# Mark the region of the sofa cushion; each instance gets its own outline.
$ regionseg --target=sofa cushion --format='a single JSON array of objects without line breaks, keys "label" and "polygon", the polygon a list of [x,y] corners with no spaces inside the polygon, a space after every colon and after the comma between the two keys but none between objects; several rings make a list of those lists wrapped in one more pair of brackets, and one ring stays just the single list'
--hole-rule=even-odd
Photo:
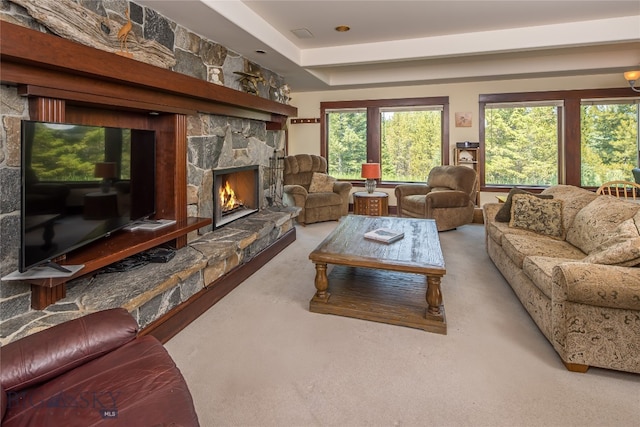
[{"label": "sofa cushion", "polygon": [[502,236],[505,234],[514,234],[534,236],[538,234],[524,229],[509,227],[508,223],[499,222],[491,221],[486,226],[487,232],[490,238],[500,245],[502,245]]},{"label": "sofa cushion", "polygon": [[589,254],[613,236],[616,229],[621,223],[635,215],[640,207],[640,205],[622,200],[612,196],[603,195],[599,196],[579,211],[574,220],[572,225],[567,232],[566,240],[586,253]]},{"label": "sofa cushion", "polygon": [[542,256],[527,256],[523,262],[523,271],[528,278],[534,283],[537,288],[544,293],[546,297],[552,299],[552,281],[553,267],[562,263],[576,261],[575,259],[562,258]]},{"label": "sofa cushion", "polygon": [[613,235],[590,253],[583,261],[600,264],[615,265],[630,267],[640,264],[640,233],[638,229],[638,220],[640,220],[640,212],[633,217],[627,220],[622,223],[614,230]]},{"label": "sofa cushion", "polygon": [[309,193],[305,205],[305,209],[319,208],[331,206],[340,206],[342,203],[342,199],[339,194],[331,192],[325,192],[323,193]]},{"label": "sofa cushion", "polygon": [[598,196],[593,192],[582,188],[569,185],[556,185],[548,188],[540,193],[545,195],[548,194],[553,195],[554,199],[558,199],[563,200],[563,226],[566,232],[570,228],[577,213],[584,207]]},{"label": "sofa cushion", "polygon": [[402,202],[403,208],[411,212],[418,213],[422,213],[423,218],[426,214],[426,195],[411,195],[404,197]]},{"label": "sofa cushion", "polygon": [[508,257],[515,263],[518,268],[522,268],[524,259],[528,256],[544,256],[556,258],[564,258],[578,260],[582,260],[586,255],[577,248],[566,242],[561,240],[556,240],[546,236],[538,235],[532,235],[504,234],[502,238],[502,247]]},{"label": "sofa cushion", "polygon": [[564,233],[562,218],[562,206],[563,202],[560,200],[548,200],[540,199],[532,195],[522,194],[515,194],[513,198],[511,213],[510,227],[521,228],[557,239],[563,239]]},{"label": "sofa cushion", "polygon": [[507,197],[505,201],[502,205],[500,209],[495,216],[495,221],[509,223],[511,218],[511,214],[512,200],[514,195],[519,194],[527,194],[535,196],[540,198],[549,199],[553,198],[553,195],[549,194],[537,194],[531,193],[519,188],[513,187],[509,192]]},{"label": "sofa cushion", "polygon": [[329,192],[333,192],[333,186],[336,179],[326,174],[314,172],[312,176],[311,182],[309,188],[309,193]]}]

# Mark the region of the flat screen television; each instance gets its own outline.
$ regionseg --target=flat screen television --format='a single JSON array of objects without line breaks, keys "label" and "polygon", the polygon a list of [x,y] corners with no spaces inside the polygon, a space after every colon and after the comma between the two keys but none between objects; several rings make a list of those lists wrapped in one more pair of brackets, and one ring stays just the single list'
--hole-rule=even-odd
[{"label": "flat screen television", "polygon": [[51,262],[60,256],[119,230],[136,221],[152,216],[155,212],[156,145],[154,130],[147,130],[41,122],[37,121],[23,120],[21,131],[22,156],[21,161],[21,248],[19,260],[19,271],[24,272],[33,267],[46,264],[57,266]]}]

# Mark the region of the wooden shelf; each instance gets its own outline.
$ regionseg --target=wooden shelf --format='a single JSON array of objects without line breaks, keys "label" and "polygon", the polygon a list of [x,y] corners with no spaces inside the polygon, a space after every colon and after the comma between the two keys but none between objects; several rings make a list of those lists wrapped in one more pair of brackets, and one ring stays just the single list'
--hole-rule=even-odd
[{"label": "wooden shelf", "polygon": [[165,228],[155,231],[119,231],[105,239],[101,239],[74,252],[69,253],[64,261],[58,262],[62,265],[77,265],[84,264],[83,268],[72,276],[63,278],[36,279],[25,281],[31,284],[31,307],[36,310],[42,310],[66,296],[66,282],[93,272],[110,264],[135,254],[175,239],[183,239],[187,233],[210,224],[213,220],[206,218],[189,217]]},{"label": "wooden shelf", "polygon": [[59,262],[60,265],[76,265],[85,264],[83,268],[74,275],[69,277],[45,279],[31,279],[27,283],[38,286],[51,288],[87,274],[127,257],[165,243],[190,232],[211,224],[212,220],[206,218],[190,217],[185,220],[155,231],[127,231],[121,230],[110,236],[83,247],[79,251],[69,253],[64,261]]},{"label": "wooden shelf", "polygon": [[[455,147],[454,161],[456,165],[461,165],[469,167],[476,171],[477,178],[476,183],[477,189],[476,198],[475,202],[476,206],[480,206],[480,182],[479,161],[479,157],[480,151],[479,147],[467,148],[459,148]],[[466,155],[473,157],[470,161]],[[463,153],[465,154],[465,158],[462,158]]]}]

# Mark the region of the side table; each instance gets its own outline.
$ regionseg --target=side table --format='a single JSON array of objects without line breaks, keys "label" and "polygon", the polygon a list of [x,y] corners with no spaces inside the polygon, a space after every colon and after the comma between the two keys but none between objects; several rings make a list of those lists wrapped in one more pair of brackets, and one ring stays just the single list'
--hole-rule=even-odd
[{"label": "side table", "polygon": [[379,216],[388,216],[388,194],[384,192],[375,192],[371,193],[365,192],[353,192],[354,208],[354,214],[358,215]]}]

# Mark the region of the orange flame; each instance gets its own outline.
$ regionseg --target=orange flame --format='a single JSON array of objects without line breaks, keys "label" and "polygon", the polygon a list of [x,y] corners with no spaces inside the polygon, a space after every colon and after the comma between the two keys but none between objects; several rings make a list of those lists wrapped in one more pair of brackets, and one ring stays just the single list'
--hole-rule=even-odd
[{"label": "orange flame", "polygon": [[233,209],[242,204],[241,200],[237,199],[234,191],[231,187],[228,181],[225,181],[225,185],[219,188],[219,196],[220,204],[224,212]]}]

